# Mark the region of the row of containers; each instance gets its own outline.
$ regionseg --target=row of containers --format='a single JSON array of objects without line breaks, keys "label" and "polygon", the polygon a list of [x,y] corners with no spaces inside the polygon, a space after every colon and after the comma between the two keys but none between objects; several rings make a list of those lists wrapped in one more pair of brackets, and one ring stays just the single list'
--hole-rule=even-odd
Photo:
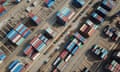
[{"label": "row of containers", "polygon": [[[95,16],[92,12],[90,19],[86,20],[86,24],[82,24],[84,25],[80,28],[80,31],[73,34],[72,39],[71,37],[67,43],[66,42],[65,48],[56,59],[53,63],[53,65],[52,63],[53,68],[52,72],[58,72],[63,70],[67,64],[66,64],[72,56],[76,53],[79,48],[83,48],[82,47],[87,41],[87,39],[86,38],[92,35],[93,35],[93,34],[96,30],[98,27],[97,22],[99,22],[99,19],[100,15],[98,15],[98,12]],[[111,10],[113,8],[113,2],[110,0],[103,0],[101,4],[97,9],[96,12],[97,10],[103,14],[104,14],[102,10],[99,8],[103,8],[104,6],[104,10],[108,11],[107,12]],[[61,13],[65,13],[65,11],[63,10],[61,10]],[[102,57],[106,57],[106,55],[105,53],[105,56],[100,56]],[[58,13],[60,15],[62,16],[60,17],[65,17],[63,16],[62,15]],[[94,18],[96,19],[91,19],[91,17]],[[100,22],[101,24],[104,20],[101,22]],[[108,52],[105,51],[106,54]],[[110,10],[106,10],[109,9],[110,9]],[[107,15],[106,13],[105,15]],[[100,50],[99,52],[101,52]],[[103,50],[104,52],[104,49]]]},{"label": "row of containers", "polygon": [[0,5],[0,17],[7,13],[7,10],[4,6]]},{"label": "row of containers", "polygon": [[112,60],[109,64],[106,65],[106,69],[110,72],[120,72],[120,62],[119,64],[116,60]]},{"label": "row of containers", "polygon": [[18,46],[19,45],[23,43],[23,42],[31,33],[30,29],[25,26],[24,24],[20,23],[19,24],[14,27],[16,28],[11,29],[7,34],[6,36],[10,41]]},{"label": "row of containers", "polygon": [[[85,4],[85,0],[72,0],[73,2],[72,3],[75,7],[79,8],[83,6]],[[56,0],[45,0],[45,5],[49,8],[53,6]]]},{"label": "row of containers", "polygon": [[41,23],[41,19],[37,16],[31,13],[29,13],[29,16],[32,21],[36,23],[35,24],[39,25]]},{"label": "row of containers", "polygon": [[[56,15],[57,17],[57,23],[61,24],[62,25],[66,25],[69,20],[71,20],[71,19],[75,14],[75,12],[69,8],[67,7],[62,8],[60,11],[58,11]],[[85,0],[72,0],[72,5],[78,8],[82,7],[85,3]]]},{"label": "row of containers", "polygon": [[[80,29],[80,33],[85,37],[87,37],[85,38],[92,36],[90,35],[94,35],[93,34],[96,30],[98,28],[98,24],[99,24],[103,23],[106,16],[109,12],[110,10],[111,12],[111,10],[114,6],[114,4],[112,0],[103,0],[101,4],[100,3],[100,7],[99,5],[96,10],[90,15],[89,19],[86,20],[85,24],[82,25]],[[108,9],[109,9],[109,10],[108,11]]]},{"label": "row of containers", "polygon": [[[5,6],[8,5],[10,0],[0,0],[0,17],[6,14],[7,12],[7,8],[6,10]],[[16,0],[16,1],[17,1],[18,0]]]},{"label": "row of containers", "polygon": [[111,72],[120,72],[120,51],[115,51],[112,56],[112,59],[110,61],[109,60],[105,66],[105,70]]},{"label": "row of containers", "polygon": [[6,55],[3,50],[0,49],[0,64],[6,59]]},{"label": "row of containers", "polygon": [[106,49],[99,46],[95,44],[95,46],[94,44],[91,50],[91,53],[97,57],[95,58],[97,58],[101,60],[106,60],[107,56],[108,58],[108,53],[109,53],[107,49],[106,51]]},{"label": "row of containers", "polygon": [[81,7],[85,4],[85,0],[72,0],[72,5],[76,7],[76,8],[80,8]]},{"label": "row of containers", "polygon": [[26,47],[24,50],[24,54],[29,57],[33,60],[35,60],[38,55],[39,57],[40,52],[45,48],[46,48],[46,47],[48,44],[49,40],[50,40],[52,35],[54,35],[54,33],[52,32],[54,32],[51,28],[47,28],[45,31],[45,33],[41,34],[38,35],[34,37]]},{"label": "row of containers", "polygon": [[120,36],[120,34],[114,27],[110,28],[108,24],[106,27],[105,25],[104,32],[103,30],[104,35],[111,39],[112,41],[116,41],[119,40]]},{"label": "row of containers", "polygon": [[65,25],[75,14],[75,12],[70,9],[71,8],[65,7],[63,8],[59,11],[58,11],[56,15],[57,17],[57,23],[62,24],[60,25]]},{"label": "row of containers", "polygon": [[9,72],[25,72],[25,71],[28,67],[30,65],[22,63],[20,60],[17,59],[15,60],[9,64],[8,68]]},{"label": "row of containers", "polygon": [[49,8],[53,6],[56,0],[44,0],[45,2],[45,6],[47,6]]},{"label": "row of containers", "polygon": [[68,41],[64,47],[64,49],[56,59],[53,63],[54,64],[52,64],[54,68],[53,71],[54,72],[59,71],[63,72],[62,71],[66,65],[66,64],[70,59],[70,58],[76,54],[78,50],[82,48],[83,46],[87,41],[87,39],[86,39],[78,32],[77,32],[73,34]]}]

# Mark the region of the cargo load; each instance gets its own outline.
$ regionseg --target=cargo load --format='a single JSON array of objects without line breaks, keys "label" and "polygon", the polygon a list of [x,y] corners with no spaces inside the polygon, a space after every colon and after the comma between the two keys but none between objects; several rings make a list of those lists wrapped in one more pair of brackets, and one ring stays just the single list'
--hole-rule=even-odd
[{"label": "cargo load", "polygon": [[0,48],[0,63],[1,63],[5,60],[6,56],[6,55]]},{"label": "cargo load", "polygon": [[111,11],[111,10],[115,5],[115,3],[111,0],[103,0],[101,4],[101,6],[107,10],[107,11]]},{"label": "cargo load", "polygon": [[49,8],[54,5],[54,4],[56,0],[45,0],[45,5]]},{"label": "cargo load", "polygon": [[79,8],[83,6],[85,4],[85,0],[73,0],[72,4],[76,7]]},{"label": "cargo load", "polygon": [[0,17],[7,13],[7,12],[6,8],[0,5]]},{"label": "cargo load", "polygon": [[14,61],[10,64],[8,68],[10,72],[21,72],[24,67],[24,64],[19,61],[20,60],[16,60]]},{"label": "cargo load", "polygon": [[65,25],[66,23],[67,22],[72,18],[75,13],[75,12],[66,7],[63,8],[59,11],[57,13],[57,22],[60,24]]},{"label": "cargo load", "polygon": [[77,32],[73,34],[74,37],[78,39],[78,40],[84,44],[87,42],[87,39],[84,37],[78,32]]},{"label": "cargo load", "polygon": [[39,17],[31,13],[29,13],[29,16],[32,21],[35,22],[36,25],[39,25],[41,21]]},{"label": "cargo load", "polygon": [[115,60],[113,58],[113,60],[106,64],[105,68],[107,71],[114,72],[120,72],[120,63],[119,63]]}]

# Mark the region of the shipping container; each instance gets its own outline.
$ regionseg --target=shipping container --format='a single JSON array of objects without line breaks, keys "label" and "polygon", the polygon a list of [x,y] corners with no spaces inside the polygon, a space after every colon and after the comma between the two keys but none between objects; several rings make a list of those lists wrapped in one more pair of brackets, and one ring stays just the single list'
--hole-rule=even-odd
[{"label": "shipping container", "polygon": [[14,66],[15,67],[11,69],[10,72],[20,72],[24,66],[23,65],[22,63],[18,63]]},{"label": "shipping container", "polygon": [[40,53],[36,53],[32,55],[31,58],[33,60],[35,60],[37,58],[39,58],[37,57],[41,54]]},{"label": "shipping container", "polygon": [[37,44],[31,45],[35,48],[38,48],[42,43],[42,41],[41,40],[37,40],[39,41],[35,43]]},{"label": "shipping container", "polygon": [[76,7],[79,8],[83,6],[85,4],[85,0],[73,0],[72,4]]},{"label": "shipping container", "polygon": [[20,32],[18,32],[22,35],[27,29],[28,28],[24,26]]},{"label": "shipping container", "polygon": [[91,15],[91,16],[99,21],[100,21],[100,23],[104,22],[104,18],[99,15],[95,12],[94,11]]},{"label": "shipping container", "polygon": [[29,13],[29,16],[32,20],[33,21],[38,25],[39,25],[41,21],[39,17],[31,13]]},{"label": "shipping container", "polygon": [[66,7],[63,8],[59,11],[57,13],[57,22],[63,25],[67,24],[65,23],[67,22],[74,16],[75,12]]},{"label": "shipping container", "polygon": [[24,28],[24,24],[21,23],[17,25],[16,24],[15,29],[18,33],[19,32]]},{"label": "shipping container", "polygon": [[61,61],[61,58],[59,57],[57,57],[55,61],[54,61],[52,65],[55,67],[57,67]]},{"label": "shipping container", "polygon": [[105,18],[107,16],[101,12],[102,11],[96,10],[95,13],[96,13],[102,17]]},{"label": "shipping container", "polygon": [[106,10],[111,11],[111,10],[115,5],[113,1],[111,0],[103,0],[101,6],[106,9]]},{"label": "shipping container", "polygon": [[72,50],[71,54],[74,55],[77,51],[79,47],[78,46],[77,44],[73,50]]},{"label": "shipping container", "polygon": [[65,64],[64,60],[63,59],[57,67],[60,71],[61,71]]},{"label": "shipping container", "polygon": [[91,27],[95,26],[94,25],[94,24],[91,20],[87,19],[86,22],[86,24],[90,26]]},{"label": "shipping container", "polygon": [[107,50],[96,45],[94,45],[92,49],[92,52],[99,58],[105,60],[106,59],[108,54],[108,50]]},{"label": "shipping container", "polygon": [[13,38],[12,42],[15,43],[20,40],[21,36],[22,35],[18,34]]},{"label": "shipping container", "polygon": [[63,50],[60,55],[61,58],[64,59],[65,59],[68,54],[68,51],[67,50]]},{"label": "shipping container", "polygon": [[67,47],[72,41],[70,38],[65,45],[64,48],[68,48]]},{"label": "shipping container", "polygon": [[39,39],[43,41],[45,43],[49,42],[48,41],[48,38],[46,36],[42,35],[38,37],[40,38]]},{"label": "shipping container", "polygon": [[21,45],[25,39],[24,38],[20,38],[19,42],[18,40],[16,44],[19,45]]},{"label": "shipping container", "polygon": [[35,49],[39,52],[44,49],[42,48],[45,48],[46,44],[42,42],[42,44],[40,44],[38,48]]},{"label": "shipping container", "polygon": [[7,34],[7,38],[11,40],[13,40],[13,39],[18,33],[13,29],[8,33]]},{"label": "shipping container", "polygon": [[113,60],[107,63],[105,67],[106,70],[112,72],[120,72],[120,65],[117,61],[113,59]]},{"label": "shipping container", "polygon": [[54,31],[49,27],[45,30],[50,36],[55,37],[55,31]]},{"label": "shipping container", "polygon": [[76,34],[75,32],[73,36],[77,38],[78,40],[84,44],[87,42],[87,38],[86,40],[80,33],[76,32]]},{"label": "shipping container", "polygon": [[56,0],[45,0],[45,5],[49,8],[54,5],[54,4]]},{"label": "shipping container", "polygon": [[66,49],[70,52],[71,52],[74,47],[78,42],[77,39],[73,39],[73,41],[68,45]]},{"label": "shipping container", "polygon": [[31,56],[34,50],[34,49],[31,45],[27,45],[27,46],[24,50],[24,54],[28,56],[29,58]]},{"label": "shipping container", "polygon": [[17,64],[21,62],[18,60],[13,61],[9,66],[8,69],[10,70]]},{"label": "shipping container", "polygon": [[1,5],[7,1],[5,0],[0,0],[0,3]]},{"label": "shipping container", "polygon": [[1,63],[5,60],[6,56],[6,55],[0,48],[0,61]]},{"label": "shipping container", "polygon": [[72,56],[70,53],[65,60],[65,62],[68,62]]},{"label": "shipping container", "polygon": [[95,25],[89,30],[88,35],[91,36],[94,34],[98,27],[99,26]]},{"label": "shipping container", "polygon": [[0,5],[0,17],[7,13],[7,12],[6,8]]},{"label": "shipping container", "polygon": [[31,33],[32,32],[28,29],[26,30],[24,30],[26,31],[22,34],[24,38],[27,38]]},{"label": "shipping container", "polygon": [[103,13],[101,14],[107,15],[108,13],[108,11],[100,6],[96,9],[101,12]]}]

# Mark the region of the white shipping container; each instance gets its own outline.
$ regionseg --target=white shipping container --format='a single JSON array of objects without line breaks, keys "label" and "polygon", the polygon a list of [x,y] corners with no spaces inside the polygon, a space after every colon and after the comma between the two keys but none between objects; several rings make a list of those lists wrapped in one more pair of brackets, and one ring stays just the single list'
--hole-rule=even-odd
[{"label": "white shipping container", "polygon": [[72,56],[70,53],[65,60],[65,62],[68,62],[69,60]]},{"label": "white shipping container", "polygon": [[41,54],[39,53],[35,54],[33,57],[32,55],[32,60],[34,60]]},{"label": "white shipping container", "polygon": [[62,58],[58,57],[53,64],[55,66],[61,59]]},{"label": "white shipping container", "polygon": [[39,40],[38,37],[32,44],[33,47]]},{"label": "white shipping container", "polygon": [[21,37],[22,36],[18,34],[12,41],[12,42],[16,43]]}]

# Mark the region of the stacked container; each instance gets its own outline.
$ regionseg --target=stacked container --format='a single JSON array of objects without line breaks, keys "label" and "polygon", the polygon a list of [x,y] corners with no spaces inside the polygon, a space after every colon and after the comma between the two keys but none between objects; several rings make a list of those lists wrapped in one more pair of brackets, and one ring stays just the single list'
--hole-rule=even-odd
[{"label": "stacked container", "polygon": [[92,18],[98,21],[97,23],[96,21],[96,24],[101,23],[103,23],[104,19],[104,18],[99,15],[95,12],[94,11],[91,15]]},{"label": "stacked container", "polygon": [[6,56],[6,55],[0,48],[0,63],[1,63],[5,60]]},{"label": "stacked container", "polygon": [[42,48],[45,48],[47,44],[48,40],[48,38],[41,34],[37,35],[39,36],[34,37],[26,47],[24,50],[24,54],[31,58],[33,60],[34,60],[38,57],[40,53],[38,53],[44,49]]},{"label": "stacked container", "polygon": [[45,0],[45,5],[49,8],[54,5],[55,1],[56,0]]},{"label": "stacked container", "polygon": [[55,32],[49,27],[45,30],[46,32],[47,33],[52,37],[55,37]]},{"label": "stacked container", "polygon": [[0,17],[7,13],[7,12],[6,8],[0,5]]},{"label": "stacked container", "polygon": [[63,8],[59,11],[57,13],[57,22],[60,24],[65,25],[66,23],[67,22],[72,18],[75,13],[75,12],[66,7]]},{"label": "stacked container", "polygon": [[107,10],[107,11],[111,11],[111,10],[115,5],[113,1],[111,0],[103,0],[101,6]]},{"label": "stacked container", "polygon": [[108,11],[100,6],[96,9],[99,11],[101,11],[99,12],[105,16],[108,14]]},{"label": "stacked container", "polygon": [[24,67],[24,64],[19,61],[20,60],[16,60],[14,61],[10,64],[8,68],[10,72],[21,72]]},{"label": "stacked container", "polygon": [[108,50],[107,50],[96,45],[94,47],[93,45],[92,52],[101,59],[105,59],[104,60],[106,59],[108,54]]},{"label": "stacked container", "polygon": [[39,17],[31,13],[29,13],[29,17],[38,25],[39,25],[41,21]]},{"label": "stacked container", "polygon": [[111,72],[120,72],[120,63],[119,63],[115,60],[113,60],[105,66],[106,69]]},{"label": "stacked container", "polygon": [[75,37],[81,42],[84,44],[87,42],[86,38],[82,36],[79,32],[75,32],[77,33],[74,33],[74,37]]},{"label": "stacked container", "polygon": [[5,0],[0,0],[0,3],[1,5],[7,1]]},{"label": "stacked container", "polygon": [[88,19],[86,22],[86,24],[83,24],[80,29],[81,34],[86,37],[90,37],[92,34],[93,36],[93,34],[96,30],[98,27],[98,26],[93,24],[91,20]]},{"label": "stacked container", "polygon": [[85,3],[85,1],[83,0],[73,0],[73,5],[78,8],[82,7]]},{"label": "stacked container", "polygon": [[23,24],[19,24],[7,34],[7,38],[17,45],[20,45],[25,39],[26,38],[30,35],[31,31]]}]

